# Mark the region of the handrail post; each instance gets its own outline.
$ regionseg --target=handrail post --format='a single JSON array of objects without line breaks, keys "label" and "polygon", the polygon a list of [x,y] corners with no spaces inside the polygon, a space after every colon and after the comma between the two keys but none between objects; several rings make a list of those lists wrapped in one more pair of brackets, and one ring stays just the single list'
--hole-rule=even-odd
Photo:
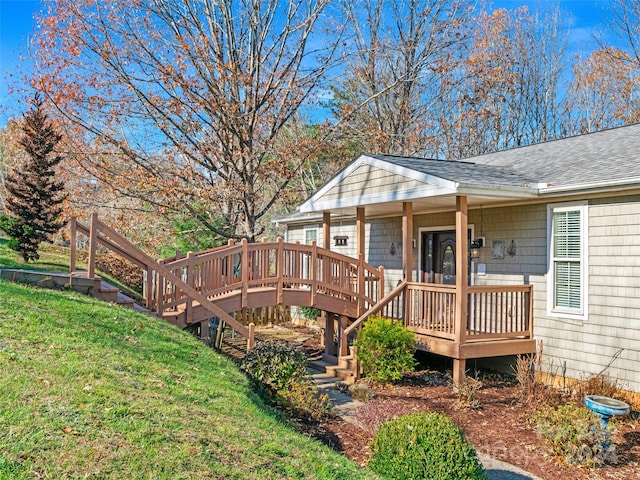
[{"label": "handrail post", "polygon": [[248,304],[248,294],[249,272],[249,263],[248,246],[247,239],[243,238],[241,242],[242,248],[241,268],[242,294],[242,308],[247,308]]},{"label": "handrail post", "polygon": [[527,300],[527,306],[526,310],[528,314],[529,338],[532,339],[534,338],[533,329],[534,316],[533,313],[533,287],[534,286],[530,285],[526,296]]},{"label": "handrail post", "polygon": [[[194,267],[195,263],[194,258],[194,254],[191,250],[187,254],[187,262],[186,266],[187,270],[186,275],[186,283],[195,289],[194,278]],[[186,301],[186,321],[187,325],[191,324],[193,320],[193,300],[190,296],[185,293]]]},{"label": "handrail post", "polygon": [[282,237],[279,237],[277,241],[278,246],[277,249],[276,267],[277,285],[277,300],[278,304],[282,304],[284,299],[283,300],[284,277],[284,268],[285,260],[284,245]]},{"label": "handrail post", "polygon": [[96,252],[97,245],[98,223],[98,214],[94,211],[91,216],[90,225],[89,247],[88,270],[87,274],[88,278],[94,278],[95,274]]},{"label": "handrail post", "polygon": [[76,260],[77,238],[77,220],[75,216],[72,216],[69,223],[70,229],[70,273],[74,273],[76,270]]},{"label": "handrail post", "polygon": [[[155,284],[156,290],[156,315],[161,317],[163,313],[164,309],[164,294],[166,290],[165,284],[165,280],[164,276],[159,273],[161,272],[156,271],[156,286]],[[163,264],[163,259],[158,263]]]},{"label": "handrail post", "polygon": [[339,345],[338,352],[339,356],[344,356],[348,355],[348,335],[345,331],[347,327],[346,322],[347,324],[348,318],[344,315],[340,315],[338,323],[339,333]]},{"label": "handrail post", "polygon": [[254,347],[255,343],[255,323],[251,322],[253,323],[249,323],[248,327],[247,346],[247,352],[249,352]]},{"label": "handrail post", "polygon": [[318,254],[317,247],[315,239],[312,244],[312,253],[310,269],[311,270],[309,279],[310,283],[310,305],[311,307],[315,306],[315,300],[317,285],[317,266]]}]

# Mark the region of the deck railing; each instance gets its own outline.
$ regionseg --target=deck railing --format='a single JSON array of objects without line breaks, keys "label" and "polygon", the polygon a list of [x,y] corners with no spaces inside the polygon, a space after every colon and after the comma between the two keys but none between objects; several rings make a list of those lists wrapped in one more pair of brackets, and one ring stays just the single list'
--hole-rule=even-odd
[{"label": "deck railing", "polygon": [[533,338],[532,285],[491,286],[468,286],[467,318],[465,322],[460,322],[456,317],[456,302],[457,298],[455,286],[438,284],[403,282],[372,309],[357,320],[344,333],[349,334],[370,316],[376,314],[403,322],[406,327],[417,334],[451,340],[455,339],[460,325],[464,324],[463,341],[469,341],[516,338]]}]

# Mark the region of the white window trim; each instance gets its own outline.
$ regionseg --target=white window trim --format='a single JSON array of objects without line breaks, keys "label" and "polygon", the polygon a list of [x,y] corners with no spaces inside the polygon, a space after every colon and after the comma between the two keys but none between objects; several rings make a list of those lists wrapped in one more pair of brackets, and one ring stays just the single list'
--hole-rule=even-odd
[{"label": "white window trim", "polygon": [[[589,290],[588,239],[588,217],[589,210],[587,201],[578,202],[551,204],[547,205],[547,251],[548,259],[547,282],[547,316],[552,317],[584,321],[588,320],[589,301],[588,294]],[[554,308],[555,282],[555,272],[553,260],[553,240],[552,236],[553,224],[553,216],[554,212],[571,211],[580,210],[581,230],[581,247],[580,258],[581,270],[580,274],[581,290],[581,309]]]}]

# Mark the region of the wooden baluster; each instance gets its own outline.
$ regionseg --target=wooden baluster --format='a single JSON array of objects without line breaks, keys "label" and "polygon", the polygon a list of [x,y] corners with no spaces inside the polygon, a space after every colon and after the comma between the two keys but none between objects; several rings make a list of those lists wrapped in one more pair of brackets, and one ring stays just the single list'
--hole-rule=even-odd
[{"label": "wooden baluster", "polygon": [[145,283],[145,290],[144,294],[146,307],[147,309],[151,310],[153,305],[153,297],[154,285],[153,270],[147,265],[145,270],[146,274]]},{"label": "wooden baluster", "polygon": [[241,265],[242,299],[242,308],[246,308],[248,305],[248,293],[249,271],[249,263],[248,244],[246,239],[242,239],[241,246],[242,244]]}]

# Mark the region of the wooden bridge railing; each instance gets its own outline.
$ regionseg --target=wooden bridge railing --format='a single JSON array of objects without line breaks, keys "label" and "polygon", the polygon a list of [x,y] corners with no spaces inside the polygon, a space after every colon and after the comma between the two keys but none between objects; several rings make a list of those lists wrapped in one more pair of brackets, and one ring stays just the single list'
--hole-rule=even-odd
[{"label": "wooden bridge railing", "polygon": [[[456,316],[456,293],[455,286],[412,282],[403,282],[369,311],[356,320],[344,333],[348,335],[365,321],[368,317],[376,314],[403,322],[406,327],[418,334],[455,341],[457,331],[462,327]],[[468,314],[464,327],[463,341],[520,338],[533,338],[532,285],[511,285],[509,286],[468,286]]]},{"label": "wooden bridge railing", "polygon": [[[282,303],[283,293],[288,289],[306,290],[311,294],[310,306],[315,306],[315,296],[320,294],[357,305],[359,314],[372,307],[383,294],[383,282],[384,270],[375,268],[361,261],[318,247],[313,243],[309,245],[284,243],[281,238],[274,242],[249,243],[244,240],[237,245],[231,240],[228,245],[203,252],[174,257],[164,261],[163,265],[175,275],[213,301],[231,293],[240,293],[242,297],[242,308],[251,307],[249,296],[252,289],[276,289],[278,303]],[[159,311],[182,308],[192,309],[192,302],[180,286],[161,276],[155,279],[154,300]]]},{"label": "wooden bridge railing", "polygon": [[[77,221],[75,217],[71,219],[70,224],[71,231],[70,240],[71,249],[70,256],[70,268],[72,275],[76,270],[76,238],[78,232],[87,235],[89,239],[89,255],[87,276],[93,278],[95,274],[95,264],[97,245],[100,245],[122,256],[145,270],[147,281],[160,278],[170,282],[208,311],[212,317],[216,316],[233,328],[247,339],[247,349],[253,348],[254,339],[254,324],[247,326],[243,325],[217,306],[197,289],[162,264],[143,252],[117,232],[98,220],[97,214],[93,213],[91,219],[90,226],[86,226]],[[147,288],[147,307],[151,304],[151,288]]]}]

